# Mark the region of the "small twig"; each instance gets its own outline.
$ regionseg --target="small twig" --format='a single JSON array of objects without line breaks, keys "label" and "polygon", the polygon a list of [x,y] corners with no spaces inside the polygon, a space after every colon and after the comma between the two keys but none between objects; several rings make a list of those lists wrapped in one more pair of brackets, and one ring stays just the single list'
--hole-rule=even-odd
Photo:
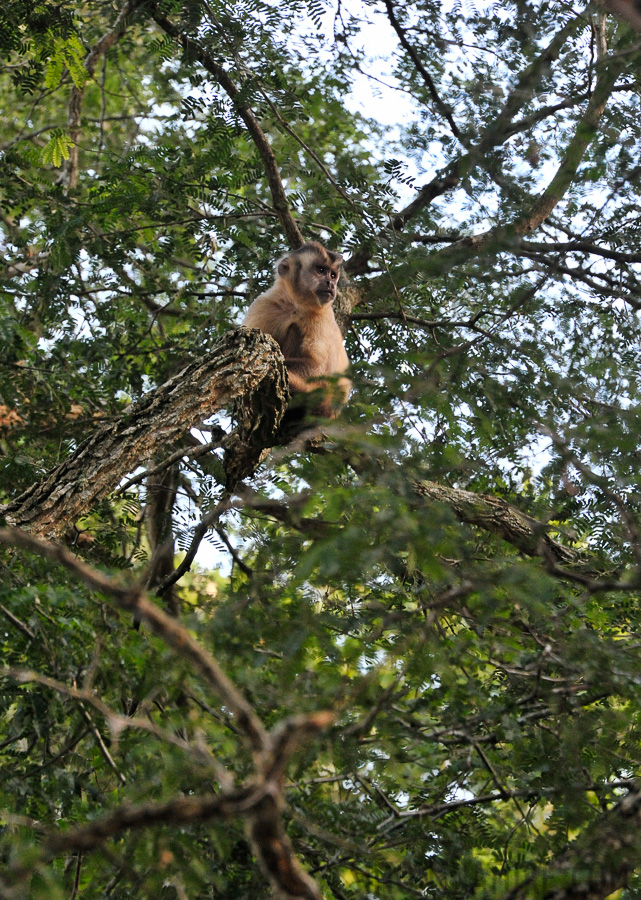
[{"label": "small twig", "polygon": [[26,637],[31,640],[35,640],[35,633],[24,623],[2,604],[0,604],[0,612]]},{"label": "small twig", "polygon": [[143,481],[149,477],[158,474],[162,472],[176,461],[187,457],[191,459],[195,459],[203,455],[220,446],[220,442],[225,435],[224,429],[211,428],[212,434],[216,434],[216,439],[191,450],[185,448],[181,448],[168,456],[158,465],[141,473],[131,478],[114,492],[114,497],[118,497],[125,492],[132,486]]},{"label": "small twig", "polygon": [[401,44],[408,54],[423,79],[434,102],[439,111],[448,122],[452,132],[459,141],[464,144],[460,131],[454,120],[450,110],[439,95],[432,77],[427,71],[416,51],[410,43],[404,30],[397,19],[391,0],[384,0],[389,20],[398,37]]},{"label": "small twig", "polygon": [[99,748],[108,765],[115,773],[122,785],[126,785],[126,779],[124,775],[118,767],[110,753],[97,727],[81,702],[79,706],[81,714],[93,734]]},{"label": "small twig", "polygon": [[130,728],[141,730],[186,752],[199,757],[199,762],[215,767],[217,777],[220,773],[218,762],[207,749],[193,745],[174,734],[159,727],[151,719],[141,716],[125,716],[110,708],[102,699],[86,688],[73,687],[43,674],[30,670],[4,666],[0,671],[0,676],[4,675],[22,683],[37,683],[62,695],[78,701],[86,722],[94,731],[95,727],[86,714],[83,704],[89,704],[103,716],[113,734],[117,735],[120,731]]},{"label": "small twig", "polygon": [[189,547],[184,558],[178,567],[156,588],[155,592],[158,596],[162,596],[185,574],[189,571],[198,551],[199,547],[207,532],[230,506],[229,496],[225,495],[221,501],[201,519],[201,521],[196,527]]},{"label": "small twig", "polygon": [[239,555],[236,549],[232,544],[227,535],[220,525],[214,526],[216,532],[227,548],[234,562],[245,575],[251,578],[254,574],[252,569],[245,563]]}]

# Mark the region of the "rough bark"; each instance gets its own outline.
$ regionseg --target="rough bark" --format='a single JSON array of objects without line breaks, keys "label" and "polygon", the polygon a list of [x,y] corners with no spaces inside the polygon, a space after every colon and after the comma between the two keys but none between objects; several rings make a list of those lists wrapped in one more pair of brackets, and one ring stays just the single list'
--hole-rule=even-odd
[{"label": "rough bark", "polygon": [[[52,539],[65,533],[102,498],[108,495],[129,472],[170,448],[193,427],[221,408],[233,407],[238,427],[220,443],[226,448],[224,464],[229,492],[254,470],[266,448],[274,445],[279,439],[278,429],[288,398],[286,370],[278,347],[272,339],[256,330],[240,328],[227,334],[204,360],[192,364],[89,437],[70,457],[41,481],[1,510],[8,523]],[[584,564],[579,553],[552,540],[545,525],[500,499],[421,480],[414,484],[416,496],[448,505],[460,520],[497,535],[528,556],[549,558],[557,564]]]},{"label": "rough bark", "polygon": [[[174,447],[179,439],[218,410],[239,406],[239,431],[229,436],[227,467],[234,477],[247,475],[258,461],[261,452],[275,435],[288,399],[286,372],[278,346],[271,338],[259,331],[241,328],[228,333],[204,359],[194,362],[163,385],[150,392],[88,438],[60,465],[41,481],[0,510],[8,523],[48,538],[55,538],[65,533],[102,498],[115,489],[122,478],[155,455]],[[247,410],[251,410],[252,422],[247,421]]]},{"label": "rough bark", "polygon": [[461,521],[474,525],[499,536],[526,555],[534,557],[549,555],[557,562],[566,563],[577,563],[581,559],[577,552],[558,543],[550,537],[544,524],[522,512],[506,502],[497,498],[422,480],[415,483],[414,488],[417,495],[444,503],[451,509]]}]

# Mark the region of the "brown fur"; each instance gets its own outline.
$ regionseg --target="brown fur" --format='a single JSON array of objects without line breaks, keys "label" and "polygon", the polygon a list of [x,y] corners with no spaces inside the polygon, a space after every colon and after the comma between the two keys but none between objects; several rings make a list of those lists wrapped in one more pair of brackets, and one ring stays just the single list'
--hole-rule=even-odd
[{"label": "brown fur", "polygon": [[341,334],[335,319],[332,305],[335,298],[342,260],[339,254],[327,250],[318,242],[310,242],[282,258],[277,265],[277,276],[273,286],[252,303],[243,322],[245,326],[258,328],[273,337],[279,345],[285,358],[292,395],[298,395],[318,391],[319,401],[314,400],[313,414],[332,419],[348,399],[351,382],[343,377],[333,383],[320,380],[323,376],[338,375],[346,371],[349,361],[344,348]]}]

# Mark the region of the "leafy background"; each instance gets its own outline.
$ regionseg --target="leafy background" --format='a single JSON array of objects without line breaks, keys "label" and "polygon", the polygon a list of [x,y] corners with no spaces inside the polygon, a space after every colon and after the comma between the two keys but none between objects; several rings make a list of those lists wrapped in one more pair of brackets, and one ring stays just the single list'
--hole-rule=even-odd
[{"label": "leafy background", "polygon": [[[334,723],[298,748],[285,771],[283,817],[296,857],[326,898],[492,897],[637,895],[636,783],[641,733],[639,671],[639,469],[640,55],[637,32],[603,10],[561,2],[451,3],[196,2],[10,2],[0,11],[0,311],[0,497],[11,502],[120,411],[212,349],[272,277],[273,264],[291,244],[244,112],[252,110],[273,152],[290,213],[302,235],[344,252],[351,281],[341,306],[354,382],[353,398],[316,453],[301,443],[272,451],[203,540],[201,562],[176,585],[174,614],[220,664],[266,727],[331,709]],[[288,896],[246,833],[241,817],[182,825],[170,816],[147,827],[115,829],[94,852],[77,845],[47,861],[39,853],[46,835],[105,820],[115,809],[228,789],[251,777],[251,754],[235,718],[185,657],[52,560],[14,548],[3,551],[0,608],[3,623],[0,755],[3,897],[225,898]],[[157,492],[143,480],[69,525],[66,543],[82,560],[133,585],[168,534],[178,562],[195,540],[195,526],[224,496],[219,455],[211,454],[168,468]],[[399,121],[389,126],[381,80],[398,94]],[[367,53],[373,22],[387,49],[384,60]],[[354,112],[366,82],[375,94],[367,114]],[[238,91],[232,99],[215,68],[226,72]],[[139,459],[140,471],[162,461]]]}]

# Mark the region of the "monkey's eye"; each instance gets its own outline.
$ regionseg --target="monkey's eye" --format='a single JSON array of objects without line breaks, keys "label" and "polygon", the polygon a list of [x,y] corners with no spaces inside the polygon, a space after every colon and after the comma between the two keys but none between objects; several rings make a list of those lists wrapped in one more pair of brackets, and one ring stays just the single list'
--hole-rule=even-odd
[{"label": "monkey's eye", "polygon": [[321,265],[316,266],[317,270],[320,274],[324,274],[326,271],[326,267],[325,267]]},{"label": "monkey's eye", "polygon": [[334,280],[336,280],[337,276],[337,273],[333,271],[331,273],[331,278]]}]

